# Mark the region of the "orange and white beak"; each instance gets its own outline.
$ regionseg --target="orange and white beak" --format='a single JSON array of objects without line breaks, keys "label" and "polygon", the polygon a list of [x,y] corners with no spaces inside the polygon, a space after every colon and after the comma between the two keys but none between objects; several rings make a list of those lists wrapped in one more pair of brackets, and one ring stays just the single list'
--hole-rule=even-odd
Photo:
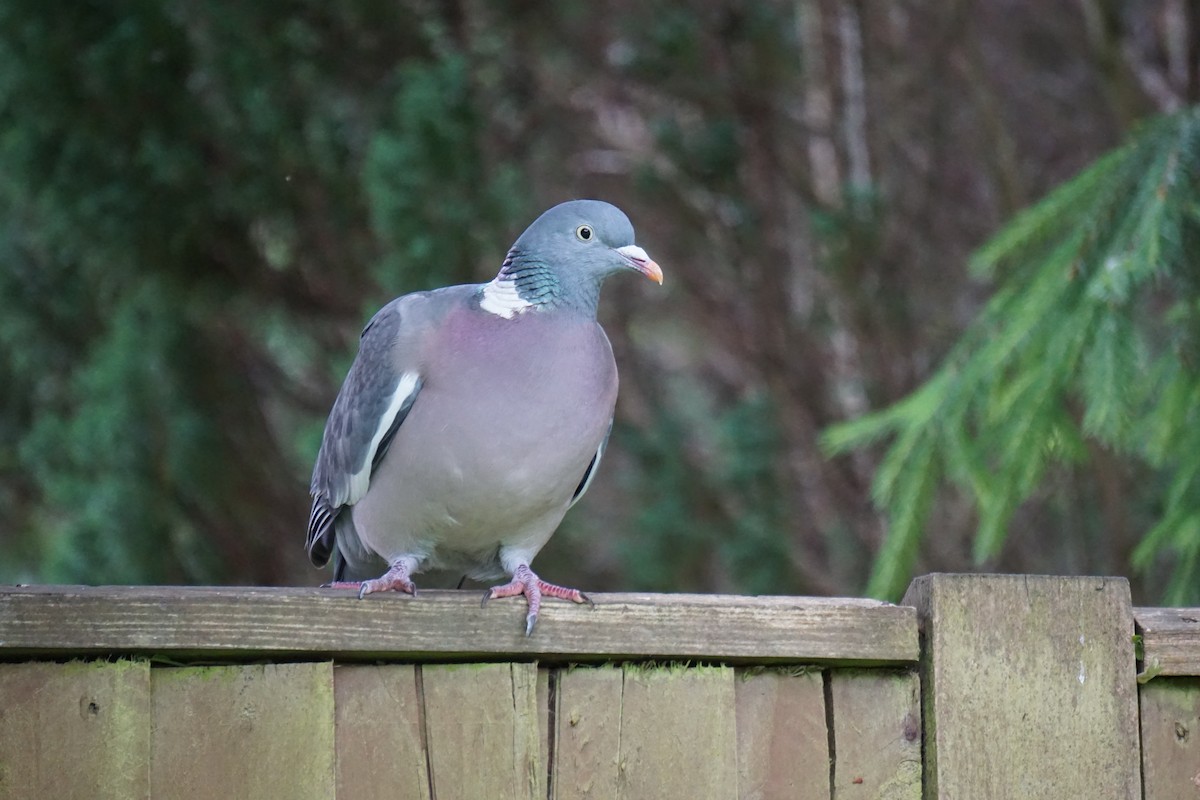
[{"label": "orange and white beak", "polygon": [[630,267],[638,271],[650,279],[661,285],[663,281],[663,273],[658,264],[650,258],[642,248],[635,245],[629,245],[615,249],[628,263]]}]

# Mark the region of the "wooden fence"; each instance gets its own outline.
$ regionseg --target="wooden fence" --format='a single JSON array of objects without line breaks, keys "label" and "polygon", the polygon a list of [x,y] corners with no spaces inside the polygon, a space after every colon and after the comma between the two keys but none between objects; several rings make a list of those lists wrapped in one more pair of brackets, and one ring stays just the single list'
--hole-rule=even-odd
[{"label": "wooden fence", "polygon": [[345,593],[314,589],[0,587],[0,798],[428,798],[432,800],[530,798],[795,798],[916,800],[920,798],[1200,798],[1200,609],[1132,609],[1123,578],[933,575],[915,580],[902,606],[852,599],[613,594],[596,596],[595,609],[550,602],[533,637],[523,637],[523,604],[498,600],[481,609],[477,592],[422,592],[421,597],[375,596],[359,601]]}]

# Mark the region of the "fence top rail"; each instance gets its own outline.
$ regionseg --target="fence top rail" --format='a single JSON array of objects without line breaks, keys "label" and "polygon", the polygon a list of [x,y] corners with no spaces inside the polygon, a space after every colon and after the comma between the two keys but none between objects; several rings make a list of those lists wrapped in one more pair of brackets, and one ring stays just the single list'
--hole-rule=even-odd
[{"label": "fence top rail", "polygon": [[1141,638],[1142,682],[1157,676],[1200,676],[1200,608],[1135,608],[1134,613],[1137,632]]},{"label": "fence top rail", "polygon": [[595,608],[550,600],[543,604],[539,625],[531,637],[524,636],[524,601],[499,599],[481,608],[480,592],[427,590],[415,598],[392,594],[371,596],[360,601],[349,592],[315,588],[0,586],[0,660],[99,655],[157,655],[168,659],[237,661],[267,658],[330,658],[342,660],[448,661],[533,660],[564,663],[621,660],[716,661],[745,664],[783,664],[912,665],[920,656],[915,608],[855,598],[614,593],[593,595]]}]

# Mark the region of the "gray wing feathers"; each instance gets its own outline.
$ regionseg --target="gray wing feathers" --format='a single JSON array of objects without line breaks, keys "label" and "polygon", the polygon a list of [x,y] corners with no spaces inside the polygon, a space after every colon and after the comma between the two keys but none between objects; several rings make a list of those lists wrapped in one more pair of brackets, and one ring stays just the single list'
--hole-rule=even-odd
[{"label": "gray wing feathers", "polygon": [[314,564],[321,565],[328,561],[334,545],[335,521],[345,507],[357,501],[365,491],[371,474],[382,458],[420,391],[421,382],[416,370],[415,347],[401,335],[402,314],[416,297],[408,296],[397,299],[383,308],[368,324],[362,333],[359,352],[339,393],[327,422],[309,490],[314,499],[310,514],[306,547]]}]

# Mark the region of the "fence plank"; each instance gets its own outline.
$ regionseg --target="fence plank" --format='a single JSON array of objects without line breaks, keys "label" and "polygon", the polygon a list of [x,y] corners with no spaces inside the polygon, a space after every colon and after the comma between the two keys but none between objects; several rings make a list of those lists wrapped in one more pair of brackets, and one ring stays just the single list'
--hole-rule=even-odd
[{"label": "fence plank", "polygon": [[427,665],[422,667],[428,749],[434,796],[444,798],[486,797],[490,800],[541,800],[545,797],[544,774],[540,768],[539,720],[545,716],[536,706],[537,665],[528,663],[501,663],[497,664]]},{"label": "fence plank", "polygon": [[829,677],[832,714],[834,725],[835,775],[833,800],[919,800],[922,796],[922,768],[919,681],[914,673],[859,670],[832,670]]},{"label": "fence plank", "polygon": [[430,791],[422,725],[422,713],[414,665],[337,665],[334,669],[335,736],[338,797],[356,800],[394,800],[398,798],[430,799]]},{"label": "fence plank", "polygon": [[910,664],[917,662],[918,646],[915,610],[876,601],[843,598],[743,597],[712,595],[594,594],[595,608],[557,601],[544,603],[537,631],[530,638],[524,635],[524,611],[519,602],[491,603],[481,609],[477,592],[424,590],[418,598],[383,592],[358,601],[353,592],[311,588],[115,587],[58,587],[0,587],[0,656],[154,653],[181,659],[195,657],[257,660],[266,657],[298,657],[367,660],[441,661],[514,659],[566,663],[634,658],[766,663]]},{"label": "fence plank", "polygon": [[1200,608],[1137,608],[1134,612],[1138,633],[1142,636],[1144,670],[1148,676],[1200,676]]},{"label": "fence plank", "polygon": [[906,599],[918,608],[926,644],[922,659],[922,690],[925,695],[925,784],[931,797],[979,799],[1040,797],[1135,800],[1141,792],[1132,611],[1125,579],[995,575],[929,575],[913,581]]},{"label": "fence plank", "polygon": [[607,800],[620,797],[619,767],[620,763],[623,672],[619,667],[563,669],[557,674],[553,787],[552,797],[556,800]]},{"label": "fence plank", "polygon": [[314,663],[153,669],[151,673],[153,730],[150,764],[153,796],[173,799],[286,797],[290,800],[327,800],[335,793],[334,711],[332,664]]},{"label": "fence plank", "polygon": [[0,799],[23,800],[30,798],[88,798],[120,800],[149,797],[150,670],[147,662],[120,661],[111,663],[96,662],[0,664]]},{"label": "fence plank", "polygon": [[734,670],[727,667],[647,667],[628,665],[623,668],[623,688],[621,702],[620,752],[621,791],[618,796],[632,800],[646,798],[693,800],[704,798],[723,800],[737,796],[737,743],[733,722],[736,716]]},{"label": "fence plank", "polygon": [[828,735],[823,681],[819,671],[795,673],[784,670],[740,670],[735,682],[736,726],[738,757],[738,799],[746,800],[830,800]]},{"label": "fence plank", "polygon": [[1155,680],[1140,687],[1141,726],[1144,800],[1177,800],[1181,798],[1200,797],[1200,677]]}]

